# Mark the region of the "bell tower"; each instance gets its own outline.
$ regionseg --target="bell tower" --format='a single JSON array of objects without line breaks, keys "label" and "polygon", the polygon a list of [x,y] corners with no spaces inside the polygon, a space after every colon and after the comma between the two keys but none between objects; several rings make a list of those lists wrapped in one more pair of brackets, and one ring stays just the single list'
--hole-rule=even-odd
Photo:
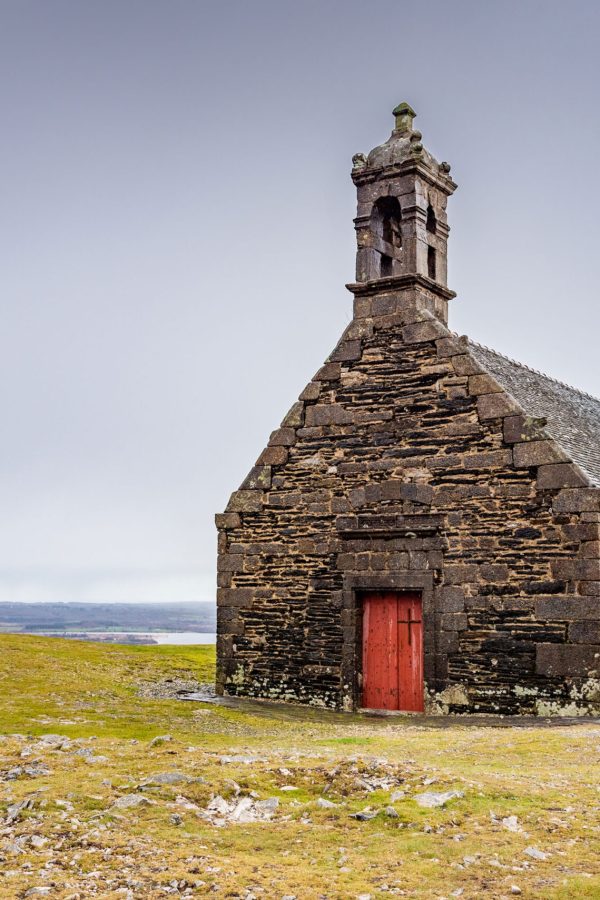
[{"label": "bell tower", "polygon": [[381,294],[394,294],[408,302],[418,302],[447,324],[449,300],[456,295],[447,288],[447,242],[449,231],[446,212],[447,199],[457,187],[450,177],[450,165],[446,162],[438,163],[422,144],[420,131],[413,130],[414,110],[405,102],[394,108],[395,125],[390,138],[367,155],[358,152],[353,158],[352,179],[357,188],[358,207],[355,222],[357,238],[356,283],[347,286],[357,297]]}]

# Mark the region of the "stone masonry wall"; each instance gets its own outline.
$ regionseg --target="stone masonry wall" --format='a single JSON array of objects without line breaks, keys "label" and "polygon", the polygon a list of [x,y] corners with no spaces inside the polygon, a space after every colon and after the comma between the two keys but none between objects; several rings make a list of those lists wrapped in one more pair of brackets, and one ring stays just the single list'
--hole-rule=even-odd
[{"label": "stone masonry wall", "polygon": [[466,341],[453,335],[429,311],[437,301],[423,293],[402,292],[356,298],[355,317],[333,354],[300,396],[217,522],[219,530],[218,683],[219,691],[349,709],[360,704],[360,591],[384,588],[422,591],[427,707],[430,711],[571,714],[594,712],[600,708],[600,493],[554,443],[472,358]]}]

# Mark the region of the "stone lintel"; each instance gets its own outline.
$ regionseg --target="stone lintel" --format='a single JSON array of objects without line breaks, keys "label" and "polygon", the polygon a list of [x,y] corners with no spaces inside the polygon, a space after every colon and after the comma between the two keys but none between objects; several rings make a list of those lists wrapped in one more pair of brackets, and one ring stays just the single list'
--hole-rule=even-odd
[{"label": "stone lintel", "polygon": [[434,280],[422,274],[416,273],[406,274],[375,279],[365,282],[346,283],[346,288],[357,297],[373,296],[380,293],[405,290],[416,287],[422,288],[447,300],[453,299],[457,296],[455,292],[445,287]]}]

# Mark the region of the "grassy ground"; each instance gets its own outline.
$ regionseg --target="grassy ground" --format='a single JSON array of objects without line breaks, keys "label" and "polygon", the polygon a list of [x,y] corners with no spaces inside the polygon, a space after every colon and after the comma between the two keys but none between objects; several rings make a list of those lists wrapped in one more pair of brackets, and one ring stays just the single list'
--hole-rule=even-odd
[{"label": "grassy ground", "polygon": [[[329,898],[504,898],[600,898],[600,727],[587,723],[571,727],[535,728],[468,727],[456,720],[447,729],[426,727],[414,719],[373,719],[255,705],[240,709],[139,697],[140,686],[176,678],[211,680],[214,658],[212,647],[113,646],[0,634],[0,898],[46,896],[61,898],[156,898],[169,895],[235,898]],[[245,797],[280,801],[271,820],[241,824],[203,814],[216,795],[231,804]],[[422,792],[462,791],[442,808],[421,808],[413,798]],[[155,774],[176,772],[182,778],[177,784],[143,784]],[[366,822],[349,817],[364,809],[378,814]],[[123,808],[118,799],[131,795],[143,804]],[[154,737],[168,734],[172,740],[151,743]],[[405,794],[391,803],[391,794],[401,791]],[[336,805],[322,808],[319,797]]]}]

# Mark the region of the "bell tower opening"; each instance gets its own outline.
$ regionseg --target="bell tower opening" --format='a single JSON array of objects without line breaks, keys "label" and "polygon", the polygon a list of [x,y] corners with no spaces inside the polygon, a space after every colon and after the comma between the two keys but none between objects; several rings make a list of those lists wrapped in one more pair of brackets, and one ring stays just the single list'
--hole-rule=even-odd
[{"label": "bell tower opening", "polygon": [[436,279],[436,252],[434,247],[428,245],[427,252],[427,259],[428,277],[435,281]]},{"label": "bell tower opening", "polygon": [[375,246],[380,255],[380,277],[391,277],[394,273],[394,260],[399,260],[402,248],[402,227],[401,222],[402,216],[400,204],[397,198],[392,196],[385,196],[378,199],[373,206],[371,218],[372,222],[371,226],[375,241]]},{"label": "bell tower opening", "polygon": [[437,230],[437,222],[436,218],[435,213],[431,204],[429,204],[427,208],[426,219],[426,230],[431,233],[435,234]]}]

